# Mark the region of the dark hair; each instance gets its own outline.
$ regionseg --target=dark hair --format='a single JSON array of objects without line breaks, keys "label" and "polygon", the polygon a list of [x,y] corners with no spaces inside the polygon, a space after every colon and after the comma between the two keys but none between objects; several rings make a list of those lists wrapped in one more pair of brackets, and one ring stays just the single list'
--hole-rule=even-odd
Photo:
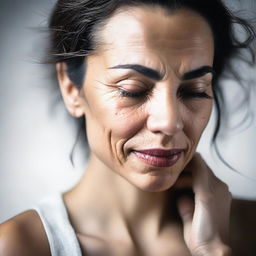
[{"label": "dark hair", "polygon": [[[215,46],[214,66],[215,74],[213,85],[213,90],[217,114],[217,118],[214,132],[212,140],[218,155],[224,161],[220,154],[216,144],[216,139],[219,132],[225,110],[223,91],[220,78],[226,75],[231,75],[237,79],[239,78],[232,66],[231,60],[235,57],[242,58],[240,49],[246,49],[248,53],[246,62],[251,66],[255,61],[255,55],[253,51],[252,44],[256,37],[253,27],[245,20],[236,16],[225,6],[221,0],[123,0],[59,0],[56,5],[52,13],[49,24],[51,38],[50,59],[50,63],[67,62],[69,76],[78,87],[82,86],[86,61],[85,57],[92,54],[96,49],[99,43],[96,36],[98,30],[117,9],[124,6],[131,6],[150,5],[163,7],[167,11],[174,11],[184,7],[195,11],[205,18],[213,31]],[[246,40],[240,40],[233,29],[235,24],[240,25],[245,32]]]}]

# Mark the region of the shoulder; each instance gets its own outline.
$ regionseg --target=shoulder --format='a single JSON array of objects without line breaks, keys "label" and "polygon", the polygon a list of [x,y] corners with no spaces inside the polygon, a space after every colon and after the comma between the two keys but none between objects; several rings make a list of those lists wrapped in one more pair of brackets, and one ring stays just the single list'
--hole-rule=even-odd
[{"label": "shoulder", "polygon": [[20,214],[7,221],[0,225],[0,256],[30,256],[34,255],[41,256],[51,256],[47,238],[41,221],[38,215],[34,210],[30,210]]},{"label": "shoulder", "polygon": [[233,251],[237,252],[237,255],[252,255],[252,252],[256,251],[255,235],[256,233],[256,201],[244,200],[238,199],[234,199],[232,203],[231,212],[231,221],[230,225],[231,227],[230,231],[231,237],[231,244],[233,248]]}]

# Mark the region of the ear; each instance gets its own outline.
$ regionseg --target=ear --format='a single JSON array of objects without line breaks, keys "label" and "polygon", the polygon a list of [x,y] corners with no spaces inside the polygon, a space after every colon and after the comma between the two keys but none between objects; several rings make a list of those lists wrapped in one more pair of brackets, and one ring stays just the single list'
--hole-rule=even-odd
[{"label": "ear", "polygon": [[84,115],[84,110],[83,99],[80,95],[80,90],[77,85],[74,84],[70,79],[67,72],[67,67],[66,63],[62,62],[56,64],[57,75],[60,88],[63,99],[67,109],[71,115],[78,118]]}]

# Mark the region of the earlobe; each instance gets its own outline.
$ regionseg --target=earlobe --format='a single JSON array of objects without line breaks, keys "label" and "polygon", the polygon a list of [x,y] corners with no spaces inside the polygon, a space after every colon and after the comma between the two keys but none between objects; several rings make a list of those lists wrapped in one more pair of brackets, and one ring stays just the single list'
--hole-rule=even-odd
[{"label": "earlobe", "polygon": [[71,80],[68,75],[67,71],[67,67],[66,63],[62,62],[56,64],[56,68],[58,80],[62,96],[67,109],[71,115],[78,118],[83,116],[84,114],[84,108],[82,103],[83,103],[82,99],[80,95],[80,90]]}]

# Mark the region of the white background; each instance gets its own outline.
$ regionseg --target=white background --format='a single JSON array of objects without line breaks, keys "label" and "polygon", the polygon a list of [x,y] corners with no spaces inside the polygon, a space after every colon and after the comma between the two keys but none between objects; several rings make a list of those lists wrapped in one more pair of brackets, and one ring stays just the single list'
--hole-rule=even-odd
[{"label": "white background", "polygon": [[[69,157],[76,135],[76,127],[73,119],[69,117],[60,98],[56,82],[52,77],[54,73],[52,68],[40,63],[40,59],[43,53],[45,43],[48,35],[39,31],[39,27],[45,27],[49,13],[55,1],[51,0],[38,1],[26,0],[19,1],[11,0],[1,0],[0,7],[0,128],[0,222],[32,206],[41,198],[53,193],[66,190],[76,183],[83,171],[86,157],[79,145],[75,153],[75,167],[72,167]],[[229,163],[242,173],[241,175],[234,172],[221,163],[215,155],[211,153],[209,145],[213,124],[213,119],[204,134],[199,149],[216,174],[228,184],[234,196],[256,200],[256,121],[252,122],[248,129],[240,132],[232,129],[226,129],[228,136],[219,139],[219,146],[223,156]],[[239,98],[235,81],[226,81],[226,87],[230,105],[235,105]],[[256,10],[255,1],[242,1],[243,5],[238,1],[228,1],[241,10]],[[255,72],[239,66],[238,68],[248,78],[254,79],[251,84],[256,83]],[[251,97],[255,103],[256,89],[251,93]],[[232,121],[238,120],[241,113],[239,112]],[[254,110],[256,105],[252,103],[250,107]],[[252,177],[250,179],[243,176]]]}]

